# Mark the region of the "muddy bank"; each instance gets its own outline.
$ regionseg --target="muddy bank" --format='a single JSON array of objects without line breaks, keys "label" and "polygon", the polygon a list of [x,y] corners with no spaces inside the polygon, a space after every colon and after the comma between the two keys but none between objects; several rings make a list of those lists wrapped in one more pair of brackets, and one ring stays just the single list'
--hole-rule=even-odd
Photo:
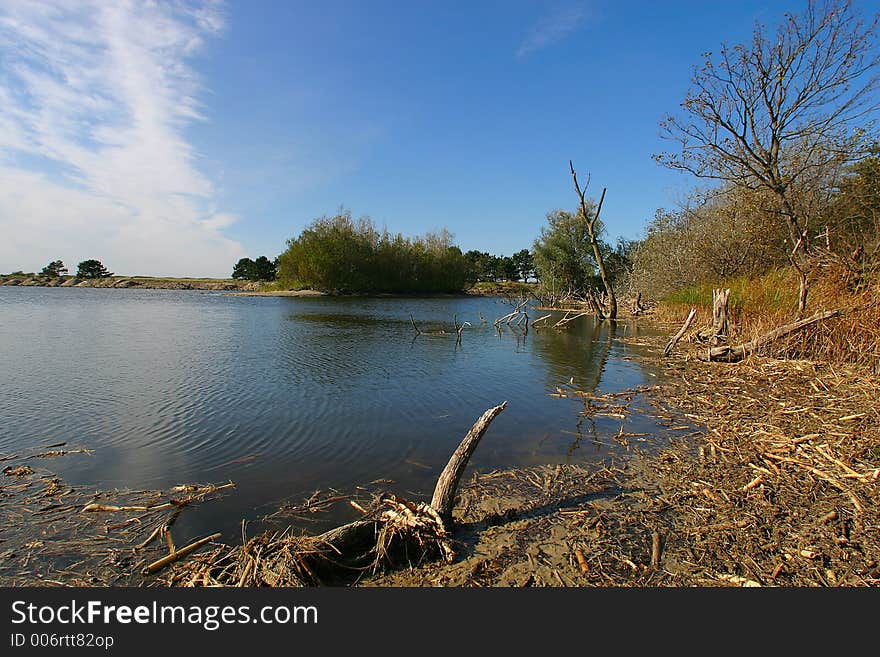
[{"label": "muddy bank", "polygon": [[[875,586],[880,584],[880,405],[876,392],[880,380],[865,372],[816,363],[755,358],[734,366],[695,361],[693,352],[663,363],[668,379],[650,393],[684,419],[705,426],[698,434],[678,439],[657,454],[645,454],[620,468],[611,466],[595,473],[569,468],[509,472],[480,478],[463,492],[459,520],[462,525],[460,558],[452,565],[425,565],[373,578],[369,584],[404,586],[573,586]],[[659,341],[651,349],[659,355],[663,348]]]}]

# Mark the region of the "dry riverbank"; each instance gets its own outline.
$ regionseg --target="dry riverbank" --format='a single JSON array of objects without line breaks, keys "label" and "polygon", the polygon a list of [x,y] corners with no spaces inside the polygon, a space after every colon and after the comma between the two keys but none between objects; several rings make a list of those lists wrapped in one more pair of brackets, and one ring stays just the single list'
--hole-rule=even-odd
[{"label": "dry riverbank", "polygon": [[[675,586],[877,586],[880,582],[880,406],[876,393],[880,379],[863,371],[808,362],[756,358],[734,366],[695,361],[693,352],[664,362],[665,381],[649,393],[674,417],[703,425],[696,434],[674,440],[666,450],[644,455],[625,466],[591,472],[572,467],[500,473],[481,477],[463,491],[459,519],[464,529],[461,557],[453,564],[398,571],[370,581],[377,585],[511,586],[516,585]],[[663,345],[657,340],[652,348],[659,358]]]}]

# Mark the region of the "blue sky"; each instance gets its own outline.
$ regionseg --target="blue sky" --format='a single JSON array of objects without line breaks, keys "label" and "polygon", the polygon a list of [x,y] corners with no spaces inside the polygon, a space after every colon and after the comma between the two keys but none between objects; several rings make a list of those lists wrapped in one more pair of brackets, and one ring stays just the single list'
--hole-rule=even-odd
[{"label": "blue sky", "polygon": [[[395,231],[413,234],[448,226],[461,247],[506,254],[530,246],[550,209],[574,207],[576,201],[568,171],[570,157],[581,175],[591,174],[593,195],[608,187],[603,215],[610,237],[638,237],[657,207],[672,207],[693,182],[655,165],[650,155],[672,146],[660,138],[658,124],[665,112],[675,112],[702,52],[748,39],[756,19],[774,26],[785,10],[800,11],[802,2],[647,2],[595,0],[475,2],[270,2],[128,2],[5,0],[0,6],[0,247],[0,272],[37,269],[59,257],[70,266],[85,258],[100,258],[113,272],[127,274],[227,276],[239,256],[275,255],[314,218],[343,206]],[[857,3],[864,13],[878,10],[876,1]]]}]

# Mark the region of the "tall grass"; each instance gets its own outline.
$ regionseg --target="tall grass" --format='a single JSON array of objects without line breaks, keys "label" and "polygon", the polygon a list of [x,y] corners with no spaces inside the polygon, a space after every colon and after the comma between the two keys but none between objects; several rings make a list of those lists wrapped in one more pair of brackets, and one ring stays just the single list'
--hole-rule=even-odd
[{"label": "tall grass", "polygon": [[[814,272],[806,315],[822,310],[844,309],[842,316],[812,326],[770,346],[767,352],[777,356],[817,360],[838,363],[854,363],[871,367],[876,372],[880,367],[880,294],[875,283],[856,293],[849,288],[845,272],[827,268]],[[710,326],[712,316],[712,289],[721,287],[730,288],[729,309],[732,342],[743,342],[797,319],[798,276],[791,268],[780,268],[756,278],[739,277],[714,284],[693,285],[676,291],[661,301],[655,315],[658,320],[673,323],[682,321],[692,306],[697,308],[696,326]]]}]

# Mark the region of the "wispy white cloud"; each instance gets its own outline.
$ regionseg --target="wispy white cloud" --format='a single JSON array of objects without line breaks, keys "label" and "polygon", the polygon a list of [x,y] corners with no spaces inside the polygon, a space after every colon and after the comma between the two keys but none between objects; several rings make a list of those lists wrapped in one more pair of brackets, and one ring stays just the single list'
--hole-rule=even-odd
[{"label": "wispy white cloud", "polygon": [[587,7],[582,3],[568,4],[554,7],[550,12],[540,18],[530,29],[517,50],[517,56],[523,57],[544,48],[558,43],[582,26],[588,16]]},{"label": "wispy white cloud", "polygon": [[77,260],[95,256],[117,272],[129,273],[227,275],[234,260],[242,255],[242,247],[220,231],[236,219],[216,208],[217,189],[197,168],[198,156],[183,130],[204,115],[198,99],[201,87],[190,60],[206,39],[223,31],[223,10],[216,2],[87,0],[72,3],[61,0],[4,0],[0,10],[0,185],[0,270],[37,268],[52,259],[66,257],[72,265]]}]

